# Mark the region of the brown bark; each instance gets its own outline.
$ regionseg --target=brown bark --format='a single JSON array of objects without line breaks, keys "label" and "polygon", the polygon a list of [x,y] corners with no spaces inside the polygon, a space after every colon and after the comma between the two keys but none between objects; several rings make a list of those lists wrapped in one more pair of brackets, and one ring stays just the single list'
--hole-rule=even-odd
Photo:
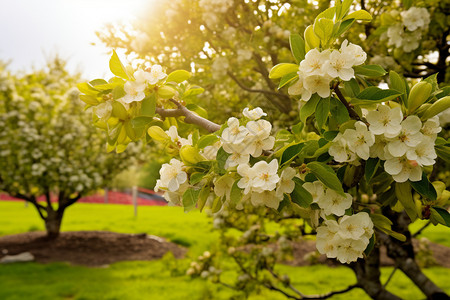
[{"label": "brown bark", "polygon": [[380,281],[380,251],[378,245],[376,245],[370,254],[366,259],[360,259],[356,262],[351,264],[350,266],[354,272],[357,278],[357,285],[362,289],[373,299],[382,300],[382,299],[389,300],[402,300],[399,297],[386,290],[383,286]]},{"label": "brown bark", "polygon": [[426,295],[427,299],[450,299],[448,295],[440,288],[433,283],[422,271],[416,262],[412,242],[412,238],[408,226],[410,224],[410,220],[406,213],[399,214],[386,209],[385,214],[394,223],[393,230],[401,233],[406,236],[406,241],[404,242],[399,241],[383,233],[378,234],[381,241],[386,247],[388,256],[393,259],[400,270],[411,279],[412,282]]},{"label": "brown bark", "polygon": [[51,208],[47,207],[47,217],[45,220],[45,224],[47,233],[47,237],[50,239],[55,239],[59,236],[63,215],[63,211],[57,210],[59,211],[56,211]]}]

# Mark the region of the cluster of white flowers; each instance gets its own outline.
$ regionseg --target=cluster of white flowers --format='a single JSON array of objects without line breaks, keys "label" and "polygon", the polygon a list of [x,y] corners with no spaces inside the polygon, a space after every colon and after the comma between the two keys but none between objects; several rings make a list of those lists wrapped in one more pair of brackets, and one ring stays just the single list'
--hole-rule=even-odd
[{"label": "cluster of white flowers", "polygon": [[338,78],[347,81],[354,77],[354,71],[353,66],[361,65],[365,62],[367,55],[360,46],[350,43],[346,39],[341,45],[340,50],[332,50],[328,49],[321,52],[317,48],[312,49],[305,54],[305,59],[300,62],[299,71],[299,78],[294,84],[289,87],[288,92],[291,95],[301,95],[301,99],[306,101],[310,99],[312,94],[316,93],[323,98],[329,97],[331,92],[330,87],[330,83],[333,79]]},{"label": "cluster of white flowers", "polygon": [[365,212],[360,212],[351,216],[344,216],[337,221],[333,220],[325,220],[320,227],[317,228],[316,247],[321,254],[325,254],[329,258],[336,258],[342,263],[348,263],[356,261],[358,258],[362,258],[364,250],[367,248],[370,239],[373,234],[373,223],[369,215]]},{"label": "cluster of white flowers", "polygon": [[170,130],[165,131],[165,132],[169,137],[173,143],[177,145],[178,148],[180,148],[186,145],[191,145],[192,147],[192,135],[190,134],[187,139],[183,138],[178,135],[178,131],[176,126],[172,126],[168,129]]},{"label": "cluster of white flowers", "polygon": [[172,158],[169,163],[163,164],[159,172],[160,174],[160,179],[157,180],[154,190],[157,192],[160,190],[165,190],[164,198],[168,201],[169,205],[180,205],[183,193],[187,190],[189,186],[188,182],[188,178],[187,174],[184,169],[185,168],[184,163],[174,158]]},{"label": "cluster of white flowers", "polygon": [[399,65],[396,63],[394,58],[390,56],[383,56],[376,54],[378,55],[374,55],[370,60],[370,64],[374,64],[382,66],[384,69],[393,70],[398,69]]},{"label": "cluster of white flowers", "polygon": [[326,188],[320,181],[316,181],[312,182],[307,182],[303,184],[303,188],[304,188],[311,194],[313,198],[313,202],[318,204],[324,214],[327,216],[331,215],[342,216],[344,215],[346,210],[351,207],[352,203],[352,197],[350,194],[346,193],[343,195],[338,194],[337,192],[331,189]]},{"label": "cluster of white flowers", "polygon": [[388,39],[388,46],[394,46],[397,48],[401,48],[408,53],[418,48],[421,40],[422,34],[427,29],[430,22],[430,14],[426,8],[412,7],[405,11],[399,12],[396,10],[389,12],[392,18],[396,19],[400,19],[400,21],[390,25],[385,33],[380,37],[383,39]]},{"label": "cluster of white flowers", "polygon": [[133,73],[134,81],[127,81],[124,85],[124,89],[126,93],[124,97],[120,99],[123,102],[128,104],[137,101],[141,101],[146,97],[144,92],[148,85],[154,85],[168,76],[163,71],[161,65],[154,65],[145,71],[140,69]]},{"label": "cluster of white flowers", "polygon": [[273,148],[275,140],[275,138],[270,135],[272,127],[271,123],[265,120],[259,119],[266,114],[259,108],[256,109],[252,110],[245,109],[243,113],[250,120],[245,126],[241,125],[239,120],[233,117],[228,119],[227,123],[228,127],[223,130],[221,137],[223,148],[227,153],[231,154],[227,159],[225,167],[227,168],[236,166],[242,164],[248,163],[251,155],[254,157],[259,157],[264,150],[269,150]]},{"label": "cluster of white flowers", "polygon": [[200,0],[199,5],[199,6],[203,8],[203,17],[205,22],[208,27],[214,28],[217,24],[219,20],[217,14],[225,14],[229,8],[233,5],[233,1],[223,0]]},{"label": "cluster of white flowers", "polygon": [[422,166],[430,166],[434,164],[437,157],[434,146],[437,135],[441,130],[439,123],[439,118],[436,116],[428,120],[422,124],[421,120],[416,115],[411,115],[403,119],[403,114],[400,107],[391,108],[383,104],[378,106],[376,110],[369,111],[366,117],[369,127],[361,121],[355,122],[355,129],[346,129],[343,134],[339,133],[335,138],[329,149],[329,153],[337,162],[351,162],[355,161],[359,158],[366,160],[370,157],[374,158],[378,158],[386,161],[384,165],[385,171],[391,175],[396,182],[404,182],[408,180],[415,181],[421,180],[422,176]]}]

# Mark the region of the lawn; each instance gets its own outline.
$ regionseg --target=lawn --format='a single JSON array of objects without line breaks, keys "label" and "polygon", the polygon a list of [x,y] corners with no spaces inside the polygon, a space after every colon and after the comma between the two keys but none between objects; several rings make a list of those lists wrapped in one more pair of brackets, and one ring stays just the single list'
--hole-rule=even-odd
[{"label": "lawn", "polygon": [[[172,266],[176,264],[179,271],[188,267],[189,259],[175,260],[168,257],[158,261],[148,262],[124,262],[113,264],[106,268],[90,268],[70,265],[63,263],[44,264],[29,263],[0,266],[0,299],[153,299],[229,299],[235,294],[229,289],[198,279],[190,279],[180,271],[174,274]],[[217,238],[207,217],[197,212],[184,213],[181,208],[171,207],[140,207],[137,219],[133,215],[132,206],[85,204],[76,204],[68,210],[63,223],[63,230],[106,230],[120,232],[153,234],[165,237],[175,242],[189,247],[189,256],[195,256],[212,246]],[[345,267],[329,268],[323,266],[295,267],[280,265],[278,270],[290,276],[293,284],[305,293],[322,293],[328,290],[343,288],[355,281],[353,273]],[[33,207],[26,207],[20,202],[0,202],[0,235],[12,234],[34,230],[43,230],[43,225]],[[401,272],[397,272],[388,287],[406,299],[422,299],[422,295]],[[440,286],[450,293],[450,284],[447,279],[450,275],[450,270],[443,268],[431,268],[424,271]],[[448,228],[431,226],[423,232],[430,240],[444,243],[449,247]],[[355,290],[350,293],[335,297],[332,299],[368,299],[361,290]],[[277,294],[265,291],[260,295],[253,296],[249,299],[285,299]],[[384,282],[393,268],[383,268],[382,275]],[[233,274],[229,271],[224,278],[232,278]]]}]

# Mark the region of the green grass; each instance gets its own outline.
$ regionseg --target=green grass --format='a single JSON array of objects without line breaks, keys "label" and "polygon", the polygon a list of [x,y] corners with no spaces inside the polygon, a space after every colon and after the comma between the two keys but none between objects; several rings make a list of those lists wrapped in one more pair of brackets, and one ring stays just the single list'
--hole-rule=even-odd
[{"label": "green grass", "polygon": [[[206,214],[195,211],[184,213],[182,209],[177,207],[142,206],[138,208],[138,216],[134,218],[134,210],[132,205],[111,205],[78,203],[68,208],[64,216],[61,231],[102,230],[126,233],[145,233],[164,237],[180,245],[189,246],[191,252],[199,254],[209,247],[211,243],[217,239],[218,234],[212,230],[212,225]],[[44,224],[33,206],[25,207],[23,202],[5,201],[0,201],[0,236],[40,230],[44,230]]]},{"label": "green grass", "polygon": [[[190,259],[176,260],[165,258],[159,261],[143,262],[122,262],[113,264],[106,268],[89,268],[59,263],[46,264],[30,263],[7,265],[0,265],[0,299],[59,299],[153,299],[230,299],[235,293],[227,288],[199,279],[191,279],[183,274]],[[191,256],[195,256],[210,248],[217,238],[207,217],[197,212],[184,213],[180,207],[139,207],[138,217],[134,219],[132,206],[112,205],[77,204],[68,209],[63,224],[62,231],[83,230],[105,230],[132,233],[147,233],[165,237],[180,244],[189,246]],[[294,267],[279,265],[277,270],[289,275],[294,286],[305,293],[320,293],[343,288],[356,281],[352,271],[345,267],[329,268],[324,266]],[[0,235],[12,234],[45,229],[33,207],[26,207],[20,202],[2,202],[0,204]],[[387,288],[405,299],[421,299],[425,297],[401,272],[397,272]],[[450,275],[450,269],[440,268],[430,268],[424,272],[439,286],[450,292],[450,283],[447,279]],[[442,226],[431,226],[424,231],[424,235],[433,241],[450,246],[449,229]],[[333,297],[332,299],[369,299],[361,290],[355,289],[349,293]],[[286,299],[277,293],[264,290],[260,295],[253,295],[250,299],[254,300],[273,299]],[[382,283],[386,280],[392,268],[382,268]],[[178,264],[180,271],[177,275],[171,274],[171,264]],[[235,277],[233,271],[227,271],[224,275],[225,281]],[[421,227],[419,223],[413,227],[413,232]]]}]

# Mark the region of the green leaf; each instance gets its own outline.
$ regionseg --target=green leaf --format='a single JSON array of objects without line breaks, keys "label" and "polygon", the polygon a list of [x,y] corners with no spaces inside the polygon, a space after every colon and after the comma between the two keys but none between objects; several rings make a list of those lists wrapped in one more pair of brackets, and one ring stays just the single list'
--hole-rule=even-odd
[{"label": "green leaf", "polygon": [[203,93],[204,91],[204,89],[198,86],[191,86],[187,91],[186,90],[182,96],[182,99],[185,99],[190,97],[192,98],[198,95]]},{"label": "green leaf", "polygon": [[78,90],[82,93],[86,94],[87,95],[96,96],[98,95],[100,91],[92,86],[88,83],[84,82],[80,83],[78,83],[77,86]]},{"label": "green leaf", "polygon": [[190,188],[188,188],[184,193],[182,197],[182,201],[185,213],[186,212],[188,212],[195,208],[196,205],[199,197],[200,192],[201,191],[196,189]]},{"label": "green leaf", "polygon": [[336,17],[339,19],[345,16],[348,12],[351,5],[353,1],[354,0],[344,0],[342,1],[341,10],[339,16]]},{"label": "green leaf", "polygon": [[377,65],[365,65],[361,66],[354,66],[355,74],[362,75],[369,77],[375,77],[384,76],[387,72],[381,66]]},{"label": "green leaf", "polygon": [[370,254],[373,249],[375,245],[375,234],[373,234],[369,240],[369,244],[368,245],[364,251],[364,253],[366,256]]},{"label": "green leaf", "polygon": [[370,13],[364,10],[358,10],[346,16],[343,20],[352,19],[354,19],[364,21],[371,21],[372,19],[372,17]]},{"label": "green leaf", "polygon": [[165,82],[173,82],[180,83],[184,81],[189,79],[191,77],[191,73],[187,71],[183,70],[178,70],[171,72],[168,76]]},{"label": "green leaf", "polygon": [[411,186],[415,189],[414,190],[424,197],[434,201],[437,199],[437,193],[434,187],[429,181],[425,173],[426,172],[423,172],[421,181],[409,181]]},{"label": "green leaf", "polygon": [[302,186],[304,182],[298,178],[294,176],[293,181],[295,182],[295,186],[293,192],[289,195],[291,195],[292,202],[293,202],[304,208],[308,208],[309,206],[313,201],[312,195]]},{"label": "green leaf", "polygon": [[207,134],[209,135],[205,135],[200,138],[197,143],[197,147],[201,149],[205,148],[205,147],[213,144],[219,140],[219,138],[214,134]]},{"label": "green leaf", "polygon": [[102,79],[95,79],[89,82],[89,84],[93,86],[102,85],[108,85],[108,82],[106,80]]},{"label": "green leaf", "polygon": [[316,94],[314,94],[306,103],[301,109],[300,114],[300,120],[304,123],[305,123],[307,118],[312,115],[315,111],[318,103],[321,99],[321,97]]},{"label": "green leaf", "polygon": [[356,19],[349,19],[335,25],[337,25],[339,24],[339,28],[336,33],[335,36],[339,37],[340,36],[346,32],[353,24],[355,20]]},{"label": "green leaf", "polygon": [[89,105],[95,106],[99,104],[99,100],[98,102],[97,97],[90,95],[86,95],[80,94],[82,95],[79,95],[80,100],[81,100],[85,103]]},{"label": "green leaf", "polygon": [[298,64],[300,62],[304,59],[305,55],[305,43],[303,39],[300,35],[296,34],[291,34],[289,39],[291,51],[293,56]]},{"label": "green leaf", "polygon": [[298,143],[300,144],[295,144],[286,148],[281,157],[280,163],[280,167],[281,166],[292,161],[300,152],[305,145],[305,143]]},{"label": "green leaf", "polygon": [[349,114],[345,106],[337,99],[333,97],[330,100],[330,112],[331,114],[337,122],[338,124],[342,124],[350,120]]},{"label": "green leaf", "polygon": [[201,190],[199,195],[197,204],[200,211],[202,211],[207,201],[208,197],[210,193],[210,187],[209,185],[205,185]]},{"label": "green leaf", "polygon": [[117,86],[113,89],[112,93],[114,101],[115,100],[117,100],[125,96],[126,95],[126,91],[125,93],[123,86]]},{"label": "green leaf", "polygon": [[436,73],[427,77],[422,81],[424,81],[431,84],[432,85],[432,89],[431,93],[433,93],[437,90],[439,90],[439,86],[438,84],[437,77],[438,73]]},{"label": "green leaf", "polygon": [[353,78],[349,81],[344,82],[344,88],[347,95],[348,96],[352,97],[356,97],[360,92],[360,87],[357,81]]},{"label": "green leaf", "polygon": [[200,182],[206,174],[198,172],[195,172],[190,175],[190,184],[193,185],[194,185]]},{"label": "green leaf", "polygon": [[112,115],[122,120],[126,120],[128,117],[127,111],[123,105],[123,104],[117,101],[113,101],[115,102],[112,102]]},{"label": "green leaf", "polygon": [[283,87],[293,81],[298,78],[298,74],[297,72],[293,72],[288,74],[287,74],[282,77],[279,84],[278,89],[282,88]]},{"label": "green leaf", "polygon": [[323,133],[323,137],[328,141],[333,141],[336,136],[338,135],[339,131],[327,131]]},{"label": "green leaf", "polygon": [[332,35],[334,23],[332,20],[325,18],[321,18],[316,20],[313,27],[314,31],[314,32],[319,38],[326,42],[330,37]]},{"label": "green leaf", "polygon": [[153,119],[152,117],[144,116],[138,116],[140,117],[133,118],[131,121],[133,127],[135,128],[146,127],[151,123]]},{"label": "green leaf", "polygon": [[317,162],[311,162],[307,164],[307,168],[309,168],[312,173],[327,187],[332,189],[343,195],[344,194],[344,190],[343,189],[342,184],[331,167],[323,163]]},{"label": "green leaf", "polygon": [[413,0],[402,0],[402,3],[405,10],[407,10],[412,6],[413,2]]},{"label": "green leaf", "polygon": [[403,94],[406,92],[405,82],[404,81],[400,75],[394,71],[390,71],[389,74],[389,78],[390,82],[389,87],[393,90],[395,90]]},{"label": "green leaf", "polygon": [[436,206],[433,206],[431,209],[433,213],[433,210],[442,218],[443,222],[440,220],[439,220],[441,224],[446,226],[449,227],[450,227],[450,213],[444,208]]},{"label": "green leaf", "polygon": [[156,97],[155,93],[151,93],[142,100],[141,105],[141,115],[146,116],[152,117],[155,115],[156,107]]},{"label": "green leaf", "polygon": [[412,196],[411,187],[409,183],[405,182],[401,183],[397,182],[395,184],[395,193],[398,199],[405,209],[406,212],[412,221],[416,220],[418,216],[417,208],[415,204],[415,202]]},{"label": "green leaf", "polygon": [[127,80],[130,80],[130,77],[127,72],[126,69],[121,62],[115,50],[113,50],[113,53],[109,62],[109,66],[112,73],[117,76],[123,78]]},{"label": "green leaf", "polygon": [[436,154],[442,159],[448,163],[450,163],[450,148],[442,145],[438,145],[440,146],[435,146]]},{"label": "green leaf", "polygon": [[311,25],[309,25],[305,30],[304,35],[305,45],[305,49],[307,53],[310,49],[321,47],[320,46],[320,39],[314,32],[313,26]]},{"label": "green leaf", "polygon": [[393,224],[388,218],[383,215],[379,214],[369,214],[372,220],[375,227],[381,231],[403,242],[406,241],[406,237],[403,235],[399,233],[395,232],[391,230],[391,225]]},{"label": "green leaf", "polygon": [[221,147],[220,147],[217,153],[216,159],[217,159],[219,169],[225,169],[225,165],[226,161],[230,154],[229,154]]},{"label": "green leaf", "polygon": [[330,112],[330,97],[321,100],[317,105],[315,114],[316,120],[318,124],[319,130],[322,129],[326,122],[328,118],[328,116]]},{"label": "green leaf", "polygon": [[238,187],[237,183],[238,185],[239,180],[236,180],[233,184],[233,185],[230,192],[230,199],[233,205],[235,205],[241,200],[242,196],[242,190]]},{"label": "green leaf", "polygon": [[365,168],[365,177],[367,182],[370,182],[371,178],[372,179],[376,172],[380,164],[380,162],[379,158],[370,158],[366,161]]},{"label": "green leaf", "polygon": [[208,118],[208,114],[206,110],[200,106],[196,104],[192,103],[188,104],[186,106],[187,109],[194,112],[200,116],[207,119]]},{"label": "green leaf", "polygon": [[[360,93],[355,97],[357,97],[356,102],[358,102],[358,99],[364,100],[368,100],[370,102],[375,103],[384,102],[397,98],[400,94],[399,92],[395,90],[385,89],[381,89],[377,87],[373,86],[367,88]],[[352,99],[352,103],[353,103],[355,99]]]},{"label": "green leaf", "polygon": [[269,74],[269,78],[273,79],[280,78],[290,73],[297,72],[299,71],[299,65],[295,64],[287,63],[282,63],[277,65],[272,68]]}]

